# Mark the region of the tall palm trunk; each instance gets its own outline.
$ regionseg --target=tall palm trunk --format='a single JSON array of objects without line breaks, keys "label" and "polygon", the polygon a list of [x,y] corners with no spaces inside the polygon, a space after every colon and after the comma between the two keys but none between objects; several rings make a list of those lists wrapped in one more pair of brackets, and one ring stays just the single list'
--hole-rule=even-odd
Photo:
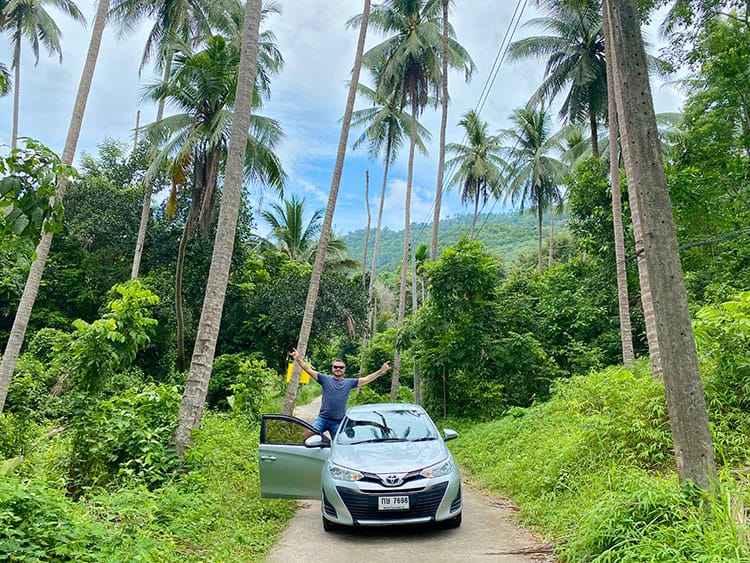
[{"label": "tall palm trunk", "polygon": [[591,134],[592,154],[593,158],[599,158],[600,153],[599,153],[598,130],[596,121],[596,117],[590,109],[589,114],[590,130]]},{"label": "tall palm trunk", "polygon": [[[337,199],[346,152],[349,132],[361,67],[370,9],[370,0],[364,0],[363,14],[355,59],[346,106],[342,122],[342,127],[326,210],[313,269],[297,345],[297,349],[301,356],[305,356],[312,327],[312,322],[320,285],[320,280],[324,266],[325,258],[331,232],[332,221]],[[295,364],[285,396],[282,413],[288,415],[292,414],[299,386],[299,379],[300,373],[299,366]]]},{"label": "tall palm trunk", "polygon": [[[138,232],[131,271],[131,279],[138,278],[147,229],[148,221],[150,217],[151,205],[151,201],[153,193],[153,180],[147,177],[144,187],[144,196]],[[158,105],[156,117],[156,122],[162,121],[165,105],[165,99],[160,99]],[[171,67],[171,56],[169,56],[165,64],[163,83],[168,83]],[[150,154],[150,159],[151,163],[155,159],[157,152],[157,147],[152,147]],[[138,131],[136,128],[136,150],[137,144]]]},{"label": "tall palm trunk", "polygon": [[[36,258],[31,266],[28,278],[23,292],[0,366],[0,411],[3,410],[7,395],[33,307],[38,291],[52,241],[52,233],[43,232],[36,249]],[[100,47],[109,7],[109,0],[99,0],[88,50],[75,102],[72,116],[61,160],[64,165],[72,165],[75,153]],[[56,196],[59,201],[63,199],[67,185],[68,177],[60,177],[58,181]]]},{"label": "tall palm trunk", "polygon": [[[405,316],[406,294],[406,289],[409,258],[410,234],[410,207],[413,176],[413,169],[416,139],[416,119],[418,108],[415,92],[417,86],[413,85],[411,89],[412,109],[410,131],[410,149],[408,162],[404,217],[405,224],[404,231],[404,241],[399,293],[399,306],[397,320],[397,330],[401,330]],[[397,345],[395,351],[390,396],[392,402],[396,400],[400,382],[401,352]]]},{"label": "tall palm trunk", "polygon": [[[613,72],[607,72],[608,109],[610,148],[610,178],[611,184],[614,239],[616,262],[616,275],[618,291],[618,303],[623,363],[627,365],[634,363],[635,359],[631,326],[624,239],[619,171],[619,160],[618,145],[619,131],[613,77]],[[603,17],[603,30],[605,37],[605,52],[607,61],[611,56],[612,39],[609,33],[609,25],[608,18]],[[652,329],[646,333],[655,333]]]},{"label": "tall palm trunk", "polygon": [[538,273],[541,275],[543,272],[542,247],[542,232],[543,210],[543,206],[540,198],[537,208],[537,217],[538,239]]},{"label": "tall palm trunk", "polygon": [[[366,170],[365,175],[365,204],[367,212],[367,223],[365,233],[363,258],[362,267],[362,280],[363,288],[365,288],[366,280],[369,237],[371,221],[371,215],[369,203],[369,171]],[[363,375],[365,370],[367,349],[369,344],[369,331],[364,334],[362,341],[360,357],[360,374]]]},{"label": "tall palm trunk", "polygon": [[368,305],[369,309],[368,320],[368,335],[363,339],[361,361],[361,371],[365,369],[366,361],[366,352],[370,341],[375,335],[377,323],[377,309],[374,297],[374,291],[377,269],[377,264],[383,212],[384,208],[385,195],[391,155],[392,140],[389,136],[386,142],[385,161],[381,190],[373,253],[370,274],[368,293]]},{"label": "tall palm trunk", "polygon": [[249,132],[253,93],[256,77],[259,29],[261,16],[261,0],[246,0],[235,106],[232,130],[228,152],[223,193],[213,252],[200,321],[189,371],[178,415],[178,424],[174,437],[177,453],[182,456],[191,441],[191,431],[199,427],[209,384],[225,298],[241,201],[245,155]]},{"label": "tall palm trunk", "polygon": [[608,2],[605,17],[609,18],[612,60],[607,60],[608,68],[616,73],[613,78],[625,166],[629,182],[630,200],[636,202],[642,220],[643,246],[643,264],[649,279],[653,296],[654,324],[657,331],[663,378],[675,452],[677,471],[681,481],[692,481],[708,492],[714,491],[718,481],[708,415],[693,334],[677,239],[665,174],[648,76],[646,59],[635,0],[621,0],[617,2]]},{"label": "tall palm trunk", "polygon": [[474,199],[474,208],[469,238],[472,239],[474,238],[475,227],[478,214],[480,194],[478,187]]},{"label": "tall palm trunk", "polygon": [[548,259],[548,268],[551,268],[553,264],[554,250],[554,230],[555,220],[554,218],[555,214],[554,203],[550,200],[550,234],[549,238]]},{"label": "tall palm trunk", "polygon": [[373,300],[375,280],[377,272],[377,264],[381,231],[382,220],[387,182],[390,165],[392,146],[392,139],[389,137],[386,142],[385,160],[378,215],[373,252],[370,281],[368,295],[370,304]]},{"label": "tall palm trunk", "polygon": [[15,43],[14,52],[14,58],[15,62],[14,67],[14,90],[13,105],[12,130],[11,147],[16,149],[17,145],[19,112],[20,92],[21,41],[20,38],[22,36],[21,23],[19,20],[16,31],[19,38]]},{"label": "tall palm trunk", "polygon": [[197,185],[201,181],[196,175],[194,178],[191,193],[191,202],[188,209],[188,213],[178,247],[175,276],[175,303],[176,325],[176,335],[178,370],[180,372],[184,372],[186,368],[186,360],[184,342],[184,318],[182,294],[183,274],[187,246],[195,229],[198,203],[200,196],[200,190]]},{"label": "tall palm trunk", "polygon": [[441,117],[440,139],[437,182],[436,189],[430,251],[430,261],[435,261],[437,257],[438,236],[444,176],[444,169],[448,104],[448,22],[449,0],[443,0],[443,18],[442,41],[442,74]]},{"label": "tall palm trunk", "polygon": [[365,288],[367,267],[367,262],[371,216],[369,202],[369,171],[365,170],[365,205],[367,213],[367,223],[365,232],[364,247],[362,270],[362,278],[363,288]]}]

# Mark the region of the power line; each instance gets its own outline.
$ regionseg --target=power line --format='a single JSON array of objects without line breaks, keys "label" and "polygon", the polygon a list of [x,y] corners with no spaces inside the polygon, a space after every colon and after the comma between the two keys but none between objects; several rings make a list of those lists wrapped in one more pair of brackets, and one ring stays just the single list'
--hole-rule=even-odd
[{"label": "power line", "polygon": [[[495,57],[491,68],[477,102],[475,106],[475,112],[479,115],[484,106],[494,84],[500,69],[505,61],[508,52],[509,46],[521,20],[527,4],[527,0],[518,0],[511,18]],[[421,239],[427,226],[429,225],[429,219],[434,210],[435,202],[434,199],[426,217],[422,222],[422,226],[414,238],[415,243]],[[455,167],[455,163],[449,170],[446,170],[445,178],[449,178]],[[447,183],[445,180],[440,192],[445,192]],[[461,142],[464,143],[467,138],[465,132]]]}]

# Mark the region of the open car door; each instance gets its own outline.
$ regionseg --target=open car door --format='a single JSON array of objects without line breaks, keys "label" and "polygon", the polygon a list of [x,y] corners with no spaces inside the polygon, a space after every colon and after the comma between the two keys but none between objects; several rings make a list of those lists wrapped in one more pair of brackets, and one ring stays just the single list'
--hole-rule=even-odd
[{"label": "open car door", "polygon": [[[321,483],[321,474],[323,466],[330,455],[330,439],[321,435],[309,424],[302,420],[290,416],[269,414],[262,417],[259,450],[259,470],[261,497],[269,498],[320,499],[322,494]],[[305,445],[305,438],[313,434],[313,439],[307,442],[316,442],[315,446]]]}]

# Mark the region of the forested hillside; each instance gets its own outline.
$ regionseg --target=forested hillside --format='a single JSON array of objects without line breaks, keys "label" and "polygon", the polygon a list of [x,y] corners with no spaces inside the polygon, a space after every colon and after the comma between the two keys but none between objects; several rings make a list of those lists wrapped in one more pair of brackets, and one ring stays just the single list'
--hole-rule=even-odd
[{"label": "forested hillside", "polygon": [[[480,214],[477,219],[477,231],[474,238],[482,243],[487,251],[502,258],[505,262],[509,262],[523,255],[531,254],[536,251],[538,233],[535,214],[527,211],[523,212]],[[385,227],[381,233],[377,270],[381,272],[395,269],[401,261],[403,249],[403,230],[395,231]],[[438,242],[438,247],[454,246],[462,236],[468,235],[472,219],[470,213],[440,220],[440,225]],[[349,258],[362,261],[365,236],[365,228],[341,236],[347,244]],[[431,224],[415,223],[411,225],[412,240],[415,248],[422,244],[428,244],[431,231]],[[555,232],[561,234],[568,232],[566,218],[562,216],[555,219]],[[375,229],[371,227],[368,239],[368,256],[372,256],[375,238]],[[543,235],[546,239],[549,235],[549,221],[546,217],[543,223]]]}]

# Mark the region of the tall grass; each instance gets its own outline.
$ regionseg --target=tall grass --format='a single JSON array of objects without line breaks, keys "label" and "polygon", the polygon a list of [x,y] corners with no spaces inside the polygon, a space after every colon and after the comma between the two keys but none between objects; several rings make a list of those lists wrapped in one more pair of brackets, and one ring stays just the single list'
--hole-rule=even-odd
[{"label": "tall grass", "polygon": [[715,501],[711,503],[692,487],[681,487],[674,471],[671,438],[662,384],[651,378],[646,363],[631,369],[618,367],[556,383],[551,401],[525,409],[515,409],[500,420],[477,425],[465,425],[460,438],[450,445],[471,479],[487,490],[511,497],[520,507],[520,518],[557,543],[557,555],[561,561],[670,561],[750,561],[749,530],[745,508],[750,494],[750,484],[742,472],[725,466]]},{"label": "tall grass", "polygon": [[64,438],[59,435],[60,445],[52,446],[25,461],[24,466],[0,479],[0,561],[69,561],[238,562],[261,561],[295,512],[295,502],[261,499],[258,487],[257,449],[258,443],[258,427],[243,418],[223,414],[207,413],[196,436],[195,447],[189,451],[187,472],[159,488],[149,489],[142,480],[133,479],[114,490],[101,488],[88,490],[77,502],[65,495],[60,474],[56,476],[54,468],[64,456]]}]

